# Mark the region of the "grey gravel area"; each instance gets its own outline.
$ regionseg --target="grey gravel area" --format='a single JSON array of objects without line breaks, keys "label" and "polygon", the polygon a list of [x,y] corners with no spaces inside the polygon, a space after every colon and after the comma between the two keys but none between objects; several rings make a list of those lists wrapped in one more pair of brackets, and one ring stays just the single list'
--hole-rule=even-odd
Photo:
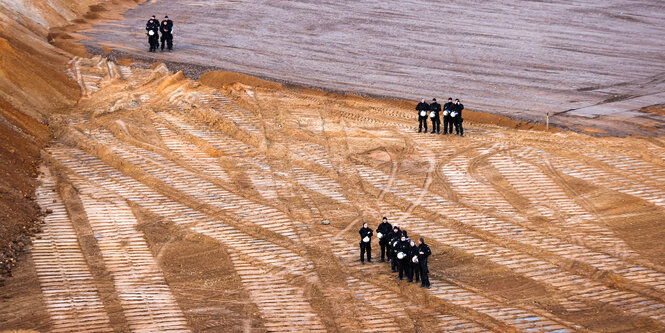
[{"label": "grey gravel area", "polygon": [[[98,25],[84,33],[92,39],[83,41],[92,50],[102,45],[113,48],[115,53],[146,61],[161,61],[195,78],[208,68],[235,71],[277,81],[341,92],[406,99],[459,97],[468,108],[508,116],[517,119],[542,122],[549,111],[552,123],[565,127],[583,126],[601,129],[613,135],[664,134],[665,117],[636,111],[643,107],[665,103],[665,1],[620,1],[616,0],[558,1],[395,1],[313,1],[239,0],[235,1],[189,0],[158,1],[146,3],[125,13],[123,19]],[[160,18],[167,14],[174,20],[174,51],[170,53],[148,53],[144,28],[146,20],[153,14]]]}]

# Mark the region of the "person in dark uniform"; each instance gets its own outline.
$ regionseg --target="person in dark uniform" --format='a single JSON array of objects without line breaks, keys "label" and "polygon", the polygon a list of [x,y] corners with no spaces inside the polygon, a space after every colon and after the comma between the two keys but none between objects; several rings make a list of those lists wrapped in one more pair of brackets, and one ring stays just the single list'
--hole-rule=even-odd
[{"label": "person in dark uniform", "polygon": [[169,16],[165,16],[165,18],[161,23],[160,27],[161,37],[161,50],[164,51],[165,42],[167,43],[168,49],[170,52],[172,50],[173,44],[173,22],[167,17]]},{"label": "person in dark uniform", "polygon": [[389,264],[392,260],[392,239],[397,229],[396,225],[392,227],[392,228],[386,237],[386,257]]},{"label": "person in dark uniform", "polygon": [[408,264],[407,265],[407,260],[409,248],[409,244],[407,240],[406,241],[406,236],[402,234],[400,239],[397,243],[395,247],[396,255],[398,270],[398,276],[399,280],[403,280],[403,278],[406,272]]},{"label": "person in dark uniform", "polygon": [[380,261],[385,263],[385,256],[386,248],[388,244],[388,236],[392,229],[392,225],[388,221],[386,217],[383,217],[382,222],[376,229],[377,235],[379,239],[379,243],[381,250],[381,257]]},{"label": "person in dark uniform", "polygon": [[398,268],[396,256],[397,252],[396,251],[396,247],[398,244],[400,240],[402,234],[401,233],[398,226],[393,226],[393,232],[391,233],[389,241],[391,250],[390,249],[391,269],[393,272],[397,272],[397,266]]},{"label": "person in dark uniform", "polygon": [[418,132],[420,133],[424,126],[425,134],[428,130],[427,127],[427,118],[428,114],[429,106],[425,101],[425,99],[421,99],[421,102],[417,104],[416,109],[418,113],[419,124],[419,128]]},{"label": "person in dark uniform", "polygon": [[429,246],[425,243],[423,238],[420,238],[418,248],[418,260],[420,265],[421,281],[422,279],[421,287],[430,288],[430,284],[428,274],[429,273],[428,266],[428,258],[431,254],[431,250]]},{"label": "person in dark uniform", "polygon": [[146,22],[146,33],[148,36],[149,47],[149,52],[155,52],[159,46],[159,34],[158,34],[160,26],[160,22],[156,19],[154,15]]},{"label": "person in dark uniform", "polygon": [[464,108],[463,104],[460,103],[459,99],[455,99],[455,102],[453,106],[454,108],[454,113],[456,113],[455,117],[454,118],[455,131],[457,135],[464,136],[463,133],[463,127],[462,125],[463,121],[462,112]]},{"label": "person in dark uniform", "polygon": [[406,238],[407,242],[411,240],[410,239],[409,237],[406,229],[400,229],[402,236],[404,236]]},{"label": "person in dark uniform", "polygon": [[432,131],[429,133],[435,133],[439,134],[440,132],[440,116],[441,106],[436,100],[436,98],[433,98],[432,102],[429,106],[429,107],[430,114],[429,115],[431,119],[433,128],[432,127]]},{"label": "person in dark uniform", "polygon": [[373,230],[369,228],[367,223],[365,222],[362,227],[359,231],[360,237],[360,259],[363,265],[364,263],[364,259],[365,251],[367,254],[367,261],[371,263],[371,238],[373,234]]},{"label": "person in dark uniform", "polygon": [[451,116],[450,115],[453,105],[453,101],[452,97],[450,97],[443,107],[443,133],[444,135],[449,133],[452,134],[453,130],[453,120]]},{"label": "person in dark uniform", "polygon": [[415,283],[419,282],[420,278],[420,268],[418,260],[419,249],[415,242],[412,239],[409,243],[410,245],[407,260],[409,268],[408,275],[407,273],[407,278],[409,282],[413,282],[413,278],[415,274]]}]

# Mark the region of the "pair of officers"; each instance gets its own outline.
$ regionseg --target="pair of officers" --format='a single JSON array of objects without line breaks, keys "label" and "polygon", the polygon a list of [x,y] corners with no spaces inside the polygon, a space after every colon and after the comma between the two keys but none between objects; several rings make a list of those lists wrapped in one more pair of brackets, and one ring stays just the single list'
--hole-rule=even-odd
[{"label": "pair of officers", "polygon": [[[427,262],[431,252],[429,246],[425,243],[423,238],[419,238],[418,244],[409,238],[406,230],[402,230],[398,225],[392,226],[385,216],[376,230],[381,250],[381,262],[385,262],[387,258],[393,272],[398,272],[398,277],[401,281],[405,276],[409,282],[413,282],[415,277],[415,283],[421,281],[421,287],[429,288],[430,284],[428,276],[429,271]],[[373,230],[369,228],[366,222],[359,231],[360,237],[360,260],[364,265],[366,253],[367,262],[371,262],[371,239],[373,235]]]},{"label": "pair of officers", "polygon": [[[452,134],[454,125],[456,135],[463,136],[463,124],[462,112],[465,106],[457,99],[453,100],[451,96],[443,107],[443,134]],[[425,134],[428,130],[427,127],[427,118],[431,119],[432,125],[432,131],[429,133],[435,133],[440,134],[440,125],[441,121],[439,113],[441,112],[441,106],[434,97],[431,103],[427,104],[423,98],[420,103],[417,104],[416,109],[418,113],[419,125],[419,134],[424,128]]]},{"label": "pair of officers", "polygon": [[161,33],[161,50],[164,51],[164,47],[167,46],[169,51],[171,51],[173,46],[173,22],[166,15],[162,22],[156,19],[155,15],[153,15],[146,24],[146,33],[148,36],[148,40],[150,48],[149,51],[154,52],[158,49],[159,45],[159,33]]}]

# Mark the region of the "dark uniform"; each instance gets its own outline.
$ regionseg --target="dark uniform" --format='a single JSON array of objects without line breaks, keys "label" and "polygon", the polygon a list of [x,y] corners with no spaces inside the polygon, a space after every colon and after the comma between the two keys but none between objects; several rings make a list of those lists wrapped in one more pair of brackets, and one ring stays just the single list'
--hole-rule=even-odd
[{"label": "dark uniform", "polygon": [[[371,238],[373,234],[373,233],[372,229],[363,226],[359,231],[360,237],[361,238],[360,243],[360,259],[363,264],[364,264],[364,259],[365,251],[367,254],[367,261],[371,263]],[[365,242],[364,239],[365,237],[369,237],[369,241]]]},{"label": "dark uniform", "polygon": [[161,38],[161,49],[163,52],[166,41],[168,48],[168,50],[172,50],[173,44],[173,37],[172,33],[173,29],[173,23],[169,18],[168,20],[168,16],[165,16],[165,20],[162,21],[160,26]]},{"label": "dark uniform", "polygon": [[416,109],[418,113],[419,124],[419,128],[418,132],[420,133],[424,127],[425,132],[429,131],[428,130],[427,127],[427,121],[428,115],[429,105],[423,101],[422,101],[416,106],[415,110]]},{"label": "dark uniform", "polygon": [[[408,261],[407,263],[408,258],[409,246],[410,248],[409,242],[405,240],[404,241],[400,240],[395,247],[396,255],[398,270],[398,276],[401,281],[404,276],[408,269]],[[402,259],[399,258],[400,252],[404,255]]]},{"label": "dark uniform", "polygon": [[448,134],[448,133],[452,134],[453,130],[453,120],[451,116],[450,115],[450,111],[451,111],[454,104],[453,105],[452,99],[449,99],[447,103],[444,104],[443,109],[444,109],[443,114],[443,134]]},{"label": "dark uniform", "polygon": [[432,127],[432,131],[429,133],[440,133],[440,117],[441,105],[437,103],[435,99],[433,99],[433,102],[429,105],[430,115],[429,115],[431,119],[433,128]]},{"label": "dark uniform", "polygon": [[[159,33],[160,24],[159,20],[158,20],[153,17],[146,23],[146,32],[148,35],[148,40],[150,48],[148,52],[152,52],[156,51],[159,46]],[[152,35],[150,34],[152,31]]]},{"label": "dark uniform", "polygon": [[462,125],[463,121],[462,112],[464,108],[463,104],[459,103],[459,100],[456,100],[455,104],[453,105],[454,107],[454,111],[458,113],[454,119],[455,131],[457,135],[463,136],[463,127]]},{"label": "dark uniform", "polygon": [[409,268],[407,276],[409,282],[413,282],[413,278],[415,274],[415,282],[419,282],[420,278],[420,265],[418,261],[414,262],[412,258],[418,258],[419,250],[418,246],[414,242],[412,246],[410,243],[409,251],[407,259],[408,259],[408,264]]},{"label": "dark uniform", "polygon": [[379,243],[381,250],[381,262],[385,261],[386,248],[388,245],[388,237],[389,235],[392,231],[392,226],[387,220],[383,220],[383,222],[377,227],[376,231],[379,238]]},{"label": "dark uniform", "polygon": [[429,288],[430,284],[428,276],[429,271],[428,268],[428,257],[432,254],[429,246],[423,242],[418,246],[419,251],[418,255],[419,265],[420,263],[421,281],[422,279],[421,287],[425,287]]},{"label": "dark uniform", "polygon": [[392,232],[389,235],[389,242],[390,246],[389,253],[391,264],[391,269],[393,272],[397,272],[397,269],[396,248],[395,248],[398,242],[399,243],[402,234],[399,229],[394,227]]}]

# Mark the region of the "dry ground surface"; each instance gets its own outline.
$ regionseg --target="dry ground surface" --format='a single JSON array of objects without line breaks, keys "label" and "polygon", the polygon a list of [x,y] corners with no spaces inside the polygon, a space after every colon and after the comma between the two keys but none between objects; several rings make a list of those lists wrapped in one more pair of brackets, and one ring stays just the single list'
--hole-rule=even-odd
[{"label": "dry ground surface", "polygon": [[[544,132],[542,126],[517,122],[497,116],[466,112],[466,138],[417,133],[413,103],[335,94],[273,83],[237,74],[211,72],[194,81],[162,64],[139,68],[126,58],[117,63],[86,56],[73,31],[135,5],[133,1],[92,2],[31,1],[41,12],[20,2],[0,0],[0,86],[0,145],[3,219],[0,237],[3,253],[19,263],[0,285],[0,325],[1,329],[67,332],[76,331],[265,331],[550,332],[665,332],[665,218],[665,140],[661,137],[597,138],[570,132]],[[385,263],[359,264],[357,230],[365,220],[374,228],[383,215],[408,230],[412,238],[423,236],[434,250],[430,262],[432,289],[424,289],[397,279]],[[643,109],[650,114],[664,114],[663,105]],[[36,231],[22,256],[16,257],[18,251]],[[72,20],[76,24],[47,30]]]},{"label": "dry ground surface", "polygon": [[[101,52],[100,45],[121,55],[212,67],[328,90],[410,99],[459,97],[471,109],[534,122],[544,122],[546,111],[552,115],[551,121],[562,127],[593,133],[657,135],[665,132],[663,115],[639,111],[643,107],[665,102],[665,3],[661,1],[589,0],[561,1],[428,1],[422,0],[300,1],[246,0],[234,1],[175,0],[148,2],[124,13],[124,18],[96,25],[85,34],[91,38],[84,42],[92,51]],[[144,24],[152,14],[160,18],[167,14],[174,20],[175,54],[149,54]],[[196,77],[197,71],[184,74]]]},{"label": "dry ground surface", "polygon": [[[219,73],[208,73],[196,82],[159,64],[149,69],[131,68],[98,57],[71,59],[66,72],[80,85],[82,97],[75,106],[49,118],[56,139],[43,153],[36,200],[49,214],[19,268],[0,291],[4,298],[0,314],[4,327],[58,331],[192,330],[241,331],[541,331],[656,332],[665,330],[665,264],[663,254],[665,190],[665,140],[658,138],[594,138],[581,134],[519,129],[469,121],[466,138],[417,133],[411,103],[338,95]],[[430,262],[432,286],[429,290],[398,280],[385,263],[359,264],[357,230],[365,220],[374,228],[383,215],[408,230],[411,237],[424,236],[434,251]]]}]

